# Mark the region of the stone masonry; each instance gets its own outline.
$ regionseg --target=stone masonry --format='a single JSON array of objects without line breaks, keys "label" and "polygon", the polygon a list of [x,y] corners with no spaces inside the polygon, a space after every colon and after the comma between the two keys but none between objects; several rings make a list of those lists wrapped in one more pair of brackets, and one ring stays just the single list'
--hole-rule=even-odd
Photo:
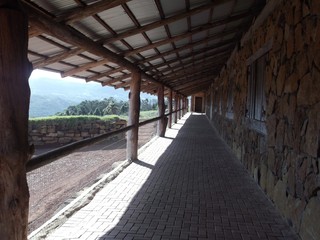
[{"label": "stone masonry", "polygon": [[[60,144],[62,145],[92,137],[115,130],[119,129],[126,126],[126,121],[120,119],[111,121],[107,121],[92,119],[93,120],[87,119],[89,120],[80,120],[77,124],[71,125],[65,124],[65,121],[55,121],[48,123],[44,122],[46,121],[35,123],[29,123],[29,142],[37,146],[41,145],[56,144]],[[125,133],[121,134],[124,136]]]},{"label": "stone masonry", "polygon": [[[320,239],[320,176],[319,172],[320,152],[320,26],[320,0],[302,0],[280,1],[268,1],[266,8],[258,18],[232,55],[228,62],[207,93],[207,114],[219,132],[261,187],[275,204],[282,214],[300,235],[302,239],[311,240]],[[248,69],[246,61],[262,49],[268,54],[265,72],[266,120],[258,124],[264,131],[257,130],[246,117],[246,113],[248,86]],[[233,111],[231,117],[228,113],[228,95],[230,87],[232,89]]]}]

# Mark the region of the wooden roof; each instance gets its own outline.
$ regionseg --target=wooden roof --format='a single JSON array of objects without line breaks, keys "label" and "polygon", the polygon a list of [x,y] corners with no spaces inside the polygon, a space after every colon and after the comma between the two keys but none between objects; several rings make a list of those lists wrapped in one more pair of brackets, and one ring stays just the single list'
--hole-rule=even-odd
[{"label": "wooden roof", "polygon": [[164,84],[166,88],[187,96],[207,88],[226,62],[241,37],[251,24],[254,18],[265,5],[265,0],[130,0],[52,0],[48,1],[38,0],[22,0],[23,4],[29,15],[29,59],[33,64],[34,68],[60,72],[63,77],[72,76],[114,87],[128,89],[132,71],[142,70],[142,91],[155,94],[159,83]]}]

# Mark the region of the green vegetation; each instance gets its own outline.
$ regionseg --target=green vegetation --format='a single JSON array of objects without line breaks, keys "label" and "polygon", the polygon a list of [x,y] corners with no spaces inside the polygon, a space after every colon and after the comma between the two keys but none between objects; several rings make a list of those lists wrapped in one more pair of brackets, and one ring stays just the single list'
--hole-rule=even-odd
[{"label": "green vegetation", "polygon": [[141,111],[140,114],[140,120],[144,120],[154,118],[158,116],[158,110],[153,110],[149,111]]},{"label": "green vegetation", "polygon": [[52,116],[48,117],[32,118],[29,119],[29,124],[35,124],[37,125],[41,124],[45,125],[56,124],[63,125],[67,127],[72,127],[76,126],[80,123],[98,120],[104,121],[108,121],[112,122],[120,119],[120,117],[116,115],[110,115],[101,117],[97,116],[79,115],[81,116]]},{"label": "green vegetation", "polygon": [[[106,98],[101,101],[95,100],[90,101],[86,100],[77,105],[70,106],[62,112],[55,114],[61,116],[84,115],[104,116],[107,115],[119,115],[124,116],[128,115],[129,105],[128,101],[118,100],[112,97]],[[157,103],[155,100],[143,99],[140,106],[141,111],[148,111],[157,109]]]}]

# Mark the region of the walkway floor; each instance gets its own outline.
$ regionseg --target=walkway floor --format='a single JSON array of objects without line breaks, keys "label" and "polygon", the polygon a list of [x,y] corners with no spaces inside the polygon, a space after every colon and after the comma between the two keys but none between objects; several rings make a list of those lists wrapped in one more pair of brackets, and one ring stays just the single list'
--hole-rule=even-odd
[{"label": "walkway floor", "polygon": [[117,177],[98,192],[91,202],[68,219],[65,223],[45,238],[50,240],[73,239],[140,239],[171,239],[223,239],[227,240],[238,239],[298,239],[247,172],[213,130],[205,116],[199,115],[191,115],[182,119],[168,131],[165,138],[159,138],[155,141],[139,156],[139,160],[131,164]]}]

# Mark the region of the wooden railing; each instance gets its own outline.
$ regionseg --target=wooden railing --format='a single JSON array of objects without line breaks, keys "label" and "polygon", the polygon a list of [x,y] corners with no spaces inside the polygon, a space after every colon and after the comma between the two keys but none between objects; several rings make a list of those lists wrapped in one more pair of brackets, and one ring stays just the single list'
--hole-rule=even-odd
[{"label": "wooden railing", "polygon": [[[27,166],[27,172],[34,170],[50,163],[78,149],[101,141],[107,138],[121,133],[126,132],[134,128],[135,126],[131,125],[123,128],[105,133],[95,137],[89,138],[68,144],[64,146],[55,149],[31,158],[28,162],[26,168]],[[184,109],[179,109],[158,117],[143,121],[139,123],[139,127],[159,120],[172,114]]]}]

